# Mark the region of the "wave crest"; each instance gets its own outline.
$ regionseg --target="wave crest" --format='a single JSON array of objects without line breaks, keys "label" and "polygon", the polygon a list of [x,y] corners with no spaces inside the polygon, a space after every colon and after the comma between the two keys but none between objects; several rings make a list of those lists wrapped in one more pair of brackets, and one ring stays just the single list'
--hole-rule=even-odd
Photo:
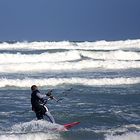
[{"label": "wave crest", "polygon": [[0,79],[1,83],[0,82],[0,87],[12,86],[15,87],[23,87],[27,88],[34,84],[38,85],[39,86],[51,86],[66,85],[70,85],[68,84],[73,85],[71,84],[77,85],[75,84],[80,85],[84,85],[93,86],[110,85],[121,85],[136,84],[140,83],[140,77],[134,78],[108,78],[96,79],[80,78],[72,77],[74,78],[55,78],[41,79],[27,78],[20,80],[22,79],[8,79],[4,78]]}]

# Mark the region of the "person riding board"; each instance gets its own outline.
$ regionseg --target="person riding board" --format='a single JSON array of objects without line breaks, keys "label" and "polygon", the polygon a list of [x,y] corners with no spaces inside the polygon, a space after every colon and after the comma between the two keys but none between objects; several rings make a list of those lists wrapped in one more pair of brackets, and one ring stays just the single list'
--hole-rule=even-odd
[{"label": "person riding board", "polygon": [[[31,88],[32,93],[31,94],[31,101],[32,109],[35,113],[38,120],[43,119],[44,117],[44,115],[48,117],[48,118],[51,123],[55,123],[55,121],[53,117],[49,111],[46,105],[46,102],[49,100],[54,98],[51,94],[52,91],[51,90],[49,91],[48,92],[46,95],[42,95],[38,89],[39,88],[35,85],[32,85]],[[48,96],[49,98],[46,97]]]}]

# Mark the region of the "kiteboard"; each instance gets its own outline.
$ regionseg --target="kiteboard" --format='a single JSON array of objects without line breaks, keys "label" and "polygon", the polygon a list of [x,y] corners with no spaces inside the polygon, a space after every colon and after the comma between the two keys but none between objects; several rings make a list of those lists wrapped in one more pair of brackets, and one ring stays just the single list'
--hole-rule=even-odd
[{"label": "kiteboard", "polygon": [[74,122],[66,124],[63,125],[65,130],[66,131],[67,131],[72,128],[81,123],[79,122]]},{"label": "kiteboard", "polygon": [[[59,132],[70,131],[68,130],[74,127],[79,124],[81,123],[79,122],[74,122],[70,123],[61,125],[59,124],[53,128],[49,129],[52,131],[56,131]],[[58,127],[58,125],[59,125],[59,126]]]}]

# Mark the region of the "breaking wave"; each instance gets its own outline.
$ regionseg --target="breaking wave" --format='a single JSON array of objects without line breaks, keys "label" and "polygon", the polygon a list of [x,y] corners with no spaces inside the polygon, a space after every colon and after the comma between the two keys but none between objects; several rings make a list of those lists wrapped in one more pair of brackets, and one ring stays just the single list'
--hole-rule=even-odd
[{"label": "breaking wave", "polygon": [[18,49],[23,50],[40,50],[57,49],[73,49],[92,50],[112,50],[125,49],[129,49],[130,51],[130,47],[132,50],[139,49],[140,49],[140,41],[138,38],[137,40],[133,40],[119,41],[109,41],[111,42],[106,41],[102,40],[104,41],[88,42],[71,42],[67,41],[55,42],[22,42],[10,43],[4,42],[0,44],[0,50],[14,50]]},{"label": "breaking wave", "polygon": [[60,134],[58,132],[54,131],[49,131],[55,128],[59,129],[63,129],[61,128],[64,126],[56,124],[52,124],[46,121],[40,120],[41,121],[37,121],[33,120],[33,121],[23,123],[19,123],[14,125],[8,130],[4,131],[0,133],[0,139],[3,140],[24,140],[22,139],[27,140],[59,140],[60,138]]},{"label": "breaking wave", "polygon": [[120,51],[122,50],[116,51],[112,51],[106,52],[100,51],[102,52],[90,51],[81,51],[74,50],[70,51],[58,52],[53,53],[49,53],[47,52],[39,54],[24,54],[18,53],[14,54],[8,53],[1,53],[0,56],[1,59],[0,64],[11,63],[25,63],[46,62],[55,62],[72,61],[82,59],[82,57],[87,57],[91,59],[97,60],[101,59],[99,60],[138,60],[136,61],[140,60],[140,52],[134,52]]},{"label": "breaking wave", "polygon": [[[2,73],[29,72],[33,72],[56,71],[68,71],[66,70],[73,71],[78,70],[101,69],[99,68],[106,69],[123,69],[140,68],[140,40],[127,40],[125,41],[116,41],[108,42],[104,41],[90,42],[70,42],[66,41],[58,42],[19,42],[11,44],[5,42],[0,44],[0,72]],[[37,52],[31,51],[33,50],[37,50]],[[39,53],[39,50],[43,50],[43,51]],[[15,51],[11,50],[15,49]]]},{"label": "breaking wave", "polygon": [[21,79],[8,79],[4,78],[0,79],[1,83],[0,81],[0,87],[12,86],[17,87],[29,87],[34,84],[38,85],[39,86],[54,86],[63,85],[67,85],[71,84],[70,85],[74,84],[75,85],[80,85],[78,84],[83,85],[93,86],[110,85],[121,85],[136,84],[140,83],[140,77],[134,78],[110,78],[94,79],[83,78],[79,78],[73,77],[75,78],[52,78],[42,79],[44,78],[40,79],[29,78]]},{"label": "breaking wave", "polygon": [[81,60],[83,61],[75,62],[69,62],[47,63],[43,62],[33,63],[28,63],[8,64],[1,64],[0,71],[2,73],[10,73],[31,72],[36,72],[53,71],[71,71],[84,70],[88,70],[93,69],[93,70],[98,68],[99,69],[115,69],[113,70],[120,69],[127,69],[136,68],[140,68],[140,62],[138,61],[128,61],[130,62],[124,61],[101,61],[85,60]]},{"label": "breaking wave", "polygon": [[[89,42],[70,42],[66,41],[58,42],[17,42],[12,44],[4,42],[5,43],[0,43],[0,72],[2,73],[29,72],[33,72],[56,71],[65,71],[69,70],[70,71],[79,70],[98,69],[96,68],[109,69],[123,69],[140,68],[140,40],[128,40],[124,41],[115,41],[109,42],[105,41]],[[39,50],[43,50],[43,51],[39,53]],[[27,53],[24,53],[26,49]],[[38,52],[36,52],[32,50],[36,50]],[[15,50],[14,52],[11,50]]]},{"label": "breaking wave", "polygon": [[111,136],[108,135],[106,139],[107,140],[139,140],[140,138],[140,132],[130,132],[125,134],[119,135],[114,135],[116,136],[110,135]]}]

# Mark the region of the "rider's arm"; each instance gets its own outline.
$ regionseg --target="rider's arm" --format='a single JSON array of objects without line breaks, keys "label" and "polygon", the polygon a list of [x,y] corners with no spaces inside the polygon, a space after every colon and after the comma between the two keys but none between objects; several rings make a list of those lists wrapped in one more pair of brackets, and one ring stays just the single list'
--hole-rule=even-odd
[{"label": "rider's arm", "polygon": [[42,99],[46,98],[46,95],[44,95],[39,92],[35,95],[39,98]]},{"label": "rider's arm", "polygon": [[39,92],[35,95],[39,96],[37,97],[44,102],[45,101],[47,101],[53,98],[53,96],[49,96],[49,98],[45,95],[44,95]]}]

